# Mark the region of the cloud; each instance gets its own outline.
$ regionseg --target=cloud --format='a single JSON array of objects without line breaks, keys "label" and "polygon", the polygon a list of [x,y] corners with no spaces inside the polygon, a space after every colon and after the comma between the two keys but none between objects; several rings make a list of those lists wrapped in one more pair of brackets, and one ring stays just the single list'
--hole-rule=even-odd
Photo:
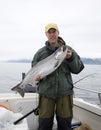
[{"label": "cloud", "polygon": [[0,60],[2,59],[23,58],[23,57],[28,58],[32,58],[34,54],[38,49],[44,45],[46,39],[44,31],[44,27],[47,23],[54,22],[58,24],[60,30],[60,34],[68,44],[72,46],[82,57],[86,55],[88,57],[101,57],[100,51],[101,49],[101,7],[100,9],[101,1],[99,0],[83,0],[85,1],[77,0],[59,0],[61,1],[55,0],[56,1],[52,0],[51,1],[45,0],[41,1],[41,0],[2,0],[4,1],[0,1]]}]

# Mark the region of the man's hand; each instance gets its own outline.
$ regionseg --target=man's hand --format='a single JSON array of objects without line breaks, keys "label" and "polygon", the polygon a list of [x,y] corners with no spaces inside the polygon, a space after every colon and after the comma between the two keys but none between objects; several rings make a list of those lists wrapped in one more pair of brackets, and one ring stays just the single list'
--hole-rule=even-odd
[{"label": "man's hand", "polygon": [[67,59],[71,58],[72,54],[72,51],[70,50],[67,51],[66,59]]},{"label": "man's hand", "polygon": [[40,81],[41,80],[41,76],[37,76],[35,80],[38,81]]}]

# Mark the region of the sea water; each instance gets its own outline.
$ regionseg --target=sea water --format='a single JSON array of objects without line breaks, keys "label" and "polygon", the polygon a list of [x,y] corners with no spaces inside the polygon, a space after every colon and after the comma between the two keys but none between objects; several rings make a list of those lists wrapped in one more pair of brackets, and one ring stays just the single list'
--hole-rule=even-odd
[{"label": "sea water", "polygon": [[[0,93],[14,93],[10,89],[16,85],[21,82],[22,78],[22,73],[26,73],[30,70],[31,66],[31,63],[7,63],[9,62],[2,63],[1,61],[0,66]],[[74,86],[77,87],[85,89],[88,89],[93,91],[97,91],[101,93],[101,65],[85,65],[85,67],[83,71],[78,74],[72,74]],[[76,97],[79,97],[84,99],[85,100],[89,101],[93,103],[99,104],[98,95],[96,93],[92,93],[87,91],[81,90],[74,88],[74,92]],[[76,84],[74,83],[77,82]],[[87,76],[89,77],[86,77]],[[83,78],[85,79],[82,79]],[[80,80],[81,79],[83,80]]]}]

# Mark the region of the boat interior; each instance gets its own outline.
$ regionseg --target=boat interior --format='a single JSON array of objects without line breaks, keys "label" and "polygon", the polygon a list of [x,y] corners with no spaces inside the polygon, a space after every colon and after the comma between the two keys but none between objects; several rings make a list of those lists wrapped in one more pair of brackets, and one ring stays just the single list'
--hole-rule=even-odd
[{"label": "boat interior", "polygon": [[[0,96],[0,107],[3,106],[14,113],[20,113],[23,115],[20,118],[16,119],[13,123],[13,130],[37,130],[38,128],[38,116],[37,116],[33,113],[30,112],[38,106],[38,94],[36,93],[26,93],[23,99],[19,94],[15,93],[1,93]],[[73,130],[77,128],[77,127],[79,128],[82,124],[86,124],[91,128],[90,130],[100,130],[101,128],[101,106],[100,108],[101,102],[101,93],[97,92],[94,91],[94,93],[98,94],[99,104],[99,105],[92,104],[87,102],[82,99],[78,98],[74,96],[73,102],[74,101],[73,113],[72,128]],[[57,128],[56,118],[54,116],[54,121],[53,130],[56,130]],[[24,117],[22,120],[18,121],[18,120]],[[85,90],[88,91],[92,91],[90,90]],[[30,113],[30,114],[28,116],[28,113]],[[15,125],[16,120],[17,122]],[[82,130],[81,128],[80,130]],[[90,129],[86,129],[88,130]]]}]

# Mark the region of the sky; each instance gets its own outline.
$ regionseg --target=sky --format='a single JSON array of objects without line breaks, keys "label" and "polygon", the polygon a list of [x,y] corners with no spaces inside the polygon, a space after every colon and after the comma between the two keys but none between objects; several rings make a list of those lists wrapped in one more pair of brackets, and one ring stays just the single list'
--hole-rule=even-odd
[{"label": "sky", "polygon": [[0,0],[0,60],[21,59],[32,59],[34,55],[40,47],[44,46],[45,42],[47,39],[45,35],[45,25],[49,23],[56,23],[58,26],[60,34],[59,34],[66,42],[66,44],[70,46],[82,57],[97,58],[95,57],[101,58],[101,0]]}]

